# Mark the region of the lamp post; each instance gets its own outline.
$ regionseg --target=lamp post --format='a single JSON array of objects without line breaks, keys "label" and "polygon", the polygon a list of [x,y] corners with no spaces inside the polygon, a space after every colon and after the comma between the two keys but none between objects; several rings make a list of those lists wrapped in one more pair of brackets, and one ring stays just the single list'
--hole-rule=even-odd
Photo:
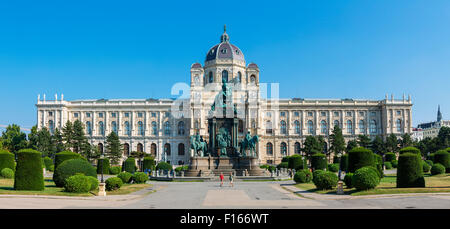
[{"label": "lamp post", "polygon": [[101,180],[99,186],[99,191],[98,196],[106,196],[105,185],[103,177],[103,168],[104,156],[103,151],[100,156],[101,161],[100,165],[101,173]]},{"label": "lamp post", "polygon": [[101,175],[101,183],[104,183],[103,172],[104,155],[103,152],[100,157],[101,161],[100,165]]}]

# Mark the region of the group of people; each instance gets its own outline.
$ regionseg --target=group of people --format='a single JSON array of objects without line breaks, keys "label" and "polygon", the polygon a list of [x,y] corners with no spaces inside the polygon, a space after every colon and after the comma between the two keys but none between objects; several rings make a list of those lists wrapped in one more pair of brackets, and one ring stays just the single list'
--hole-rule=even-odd
[{"label": "group of people", "polygon": [[[231,187],[234,187],[233,181],[234,177],[232,173],[233,172],[230,172],[229,179],[229,180]],[[224,178],[224,174],[222,172],[219,177],[221,182],[220,187],[224,186],[223,185]]]}]

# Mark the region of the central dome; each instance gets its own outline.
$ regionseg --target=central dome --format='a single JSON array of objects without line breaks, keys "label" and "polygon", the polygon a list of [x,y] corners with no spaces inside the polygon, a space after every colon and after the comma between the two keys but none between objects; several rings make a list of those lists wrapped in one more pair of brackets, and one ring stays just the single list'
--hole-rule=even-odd
[{"label": "central dome", "polygon": [[236,46],[230,43],[228,33],[227,35],[226,30],[224,27],[224,32],[221,36],[221,43],[218,44],[214,46],[208,51],[205,62],[213,60],[222,59],[230,59],[242,61],[246,62],[245,61],[244,56],[240,49]]}]

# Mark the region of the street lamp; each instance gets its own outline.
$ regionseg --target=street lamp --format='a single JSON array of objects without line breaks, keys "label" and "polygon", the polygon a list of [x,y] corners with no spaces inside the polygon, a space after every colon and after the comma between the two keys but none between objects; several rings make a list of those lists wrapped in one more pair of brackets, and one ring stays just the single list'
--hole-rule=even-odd
[{"label": "street lamp", "polygon": [[101,183],[104,183],[103,174],[103,168],[104,158],[104,154],[102,153],[100,157],[101,161],[100,165],[101,175]]}]

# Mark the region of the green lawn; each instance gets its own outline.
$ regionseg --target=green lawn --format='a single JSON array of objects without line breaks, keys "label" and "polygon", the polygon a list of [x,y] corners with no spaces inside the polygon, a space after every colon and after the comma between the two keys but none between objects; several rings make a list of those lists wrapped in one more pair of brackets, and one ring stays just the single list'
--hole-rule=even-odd
[{"label": "green lawn", "polygon": [[[74,193],[64,192],[64,188],[56,187],[52,179],[45,179],[44,183],[46,188],[42,191],[20,191],[14,190],[14,179],[0,179],[0,194],[21,195],[42,195],[65,196],[76,196],[87,197],[94,196],[98,194],[98,190],[88,193]],[[119,190],[111,191],[112,192],[107,191],[107,195],[119,195],[128,194],[152,186],[149,184],[124,184]]]},{"label": "green lawn", "polygon": [[[450,174],[445,174],[433,176],[429,174],[425,174],[425,178],[426,188],[396,188],[396,174],[391,174],[387,175],[381,180],[379,185],[375,189],[363,191],[358,191],[353,188],[349,189],[344,186],[344,193],[350,195],[356,196],[361,195],[391,194],[410,193],[429,193],[446,192],[450,192]],[[316,189],[315,185],[311,182],[311,183],[298,184],[294,185],[299,188],[304,190],[321,194],[336,194],[336,190],[320,190]]]}]

